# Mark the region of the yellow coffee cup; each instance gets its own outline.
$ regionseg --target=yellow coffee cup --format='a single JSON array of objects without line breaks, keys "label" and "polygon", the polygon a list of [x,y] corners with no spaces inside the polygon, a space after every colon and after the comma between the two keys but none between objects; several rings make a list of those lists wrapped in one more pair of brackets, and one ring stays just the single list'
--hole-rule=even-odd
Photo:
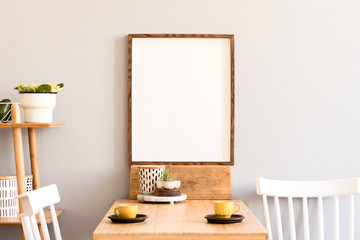
[{"label": "yellow coffee cup", "polygon": [[[214,204],[215,211],[215,215],[219,218],[230,218],[232,214],[238,212],[240,209],[241,208],[240,204],[236,203],[235,203],[232,201],[215,201]],[[234,210],[234,206],[238,206],[238,210]]]},{"label": "yellow coffee cup", "polygon": [[138,205],[134,204],[119,204],[116,208],[115,206],[114,213],[115,215],[121,218],[136,218],[138,210]]}]

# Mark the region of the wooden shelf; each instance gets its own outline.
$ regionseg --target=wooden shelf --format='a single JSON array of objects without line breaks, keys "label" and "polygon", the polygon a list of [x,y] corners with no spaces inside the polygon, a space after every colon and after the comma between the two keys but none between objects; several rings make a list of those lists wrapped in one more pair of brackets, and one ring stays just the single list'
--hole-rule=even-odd
[{"label": "wooden shelf", "polygon": [[[0,225],[21,225],[21,220],[20,216],[15,216],[17,217],[0,217]],[[45,217],[46,219],[46,223],[48,224],[52,222],[51,213],[50,215],[50,210],[44,210]],[[56,214],[57,216],[61,215],[64,211],[63,209],[56,209]],[[38,224],[40,224],[40,220],[38,216],[36,216]]]},{"label": "wooden shelf", "polygon": [[[0,128],[11,128],[13,133],[13,137],[15,158],[15,164],[17,184],[18,194],[19,195],[26,192],[25,177],[25,173],[24,156],[23,149],[22,128],[27,128],[29,145],[29,149],[31,169],[31,173],[33,176],[33,190],[41,188],[40,183],[39,165],[37,147],[36,132],[36,128],[45,128],[60,127],[66,125],[63,123],[22,123],[20,115],[20,108],[19,104],[12,104],[11,107],[12,118],[12,122],[8,123],[0,123]],[[0,225],[22,225],[20,215],[15,217],[0,217]],[[50,210],[44,210],[47,225],[52,222]],[[59,209],[55,211],[57,216],[62,214],[64,210]],[[20,202],[19,207],[20,212],[23,211]],[[40,220],[38,216],[36,217],[39,226]],[[25,239],[25,237],[22,230],[22,235],[21,239]]]},{"label": "wooden shelf", "polygon": [[45,128],[58,127],[66,125],[63,123],[0,123],[0,128],[15,128],[13,127],[22,128]]}]

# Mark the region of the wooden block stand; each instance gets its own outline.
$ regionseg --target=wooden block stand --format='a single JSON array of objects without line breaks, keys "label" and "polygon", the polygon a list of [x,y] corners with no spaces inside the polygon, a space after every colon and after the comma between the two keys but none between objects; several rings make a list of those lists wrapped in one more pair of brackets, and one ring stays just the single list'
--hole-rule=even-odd
[{"label": "wooden block stand", "polygon": [[[0,128],[12,128],[13,134],[14,151],[15,155],[15,161],[17,182],[18,194],[25,193],[26,189],[25,180],[25,173],[24,158],[23,147],[22,132],[22,128],[27,128],[28,132],[29,150],[30,154],[31,172],[33,176],[33,190],[40,188],[40,179],[37,146],[36,132],[36,128],[48,128],[55,127],[64,126],[64,123],[21,123],[20,108],[18,104],[12,104],[11,108],[12,116],[12,123],[0,123]],[[21,225],[21,220],[19,216],[15,217],[10,217],[0,218],[0,225]],[[51,222],[51,215],[45,212],[46,219],[47,223]],[[57,215],[60,215],[64,210],[57,210]],[[19,202],[19,212],[22,212],[22,208]]]}]

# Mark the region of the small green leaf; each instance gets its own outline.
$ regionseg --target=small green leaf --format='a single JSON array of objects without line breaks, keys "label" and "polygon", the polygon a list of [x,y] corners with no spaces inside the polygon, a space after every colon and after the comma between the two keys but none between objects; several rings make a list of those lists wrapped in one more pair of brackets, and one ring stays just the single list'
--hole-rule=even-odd
[{"label": "small green leaf", "polygon": [[171,169],[167,167],[164,172],[162,177],[161,178],[162,181],[174,181],[175,177],[174,178],[174,173],[170,170]]},{"label": "small green leaf", "polygon": [[51,92],[52,88],[51,85],[47,84],[43,84],[41,85],[37,88],[37,92],[42,93],[47,93]]},{"label": "small green leaf", "polygon": [[19,91],[20,92],[25,92],[27,88],[26,85],[22,84],[19,84],[19,85],[14,88],[14,89]]},{"label": "small green leaf", "polygon": [[27,91],[26,92],[34,93],[37,92],[38,88],[39,88],[39,84],[32,84],[27,87]]}]

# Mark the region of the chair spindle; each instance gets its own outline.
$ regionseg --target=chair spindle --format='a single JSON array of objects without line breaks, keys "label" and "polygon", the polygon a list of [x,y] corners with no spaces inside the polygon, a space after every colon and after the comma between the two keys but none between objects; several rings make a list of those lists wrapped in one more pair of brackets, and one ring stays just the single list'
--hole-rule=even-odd
[{"label": "chair spindle", "polygon": [[288,204],[289,218],[290,230],[291,240],[296,240],[296,232],[295,223],[294,212],[293,203],[293,199],[292,197],[288,197]]},{"label": "chair spindle", "polygon": [[320,197],[318,197],[318,226],[319,240],[324,240],[324,226],[323,203],[323,199],[320,195]]},{"label": "chair spindle", "polygon": [[310,240],[309,222],[308,209],[307,198],[305,197],[301,198],[303,199],[303,216],[304,232],[304,239],[306,240]]},{"label": "chair spindle", "polygon": [[353,194],[349,196],[349,221],[348,238],[350,240],[354,240],[354,196]]},{"label": "chair spindle", "polygon": [[277,228],[278,240],[283,240],[283,233],[282,229],[281,214],[280,209],[279,198],[280,197],[276,196],[274,198],[275,209],[276,215]]},{"label": "chair spindle", "polygon": [[46,220],[43,209],[40,209],[39,212],[39,216],[40,218],[42,231],[44,240],[50,240],[50,237],[48,229],[46,222]]},{"label": "chair spindle", "polygon": [[32,215],[31,217],[30,215],[30,220],[32,231],[35,237],[35,239],[41,240],[40,234],[37,223],[35,216],[36,215]]},{"label": "chair spindle", "polygon": [[339,198],[338,196],[334,196],[334,240],[339,240]]},{"label": "chair spindle", "polygon": [[264,213],[266,225],[269,235],[269,240],[272,240],[272,235],[270,219],[269,212],[267,197],[268,196],[264,195],[262,196],[263,200]]},{"label": "chair spindle", "polygon": [[56,240],[62,240],[61,235],[60,229],[57,218],[55,209],[54,205],[50,205],[51,216],[52,218],[54,230]]}]

